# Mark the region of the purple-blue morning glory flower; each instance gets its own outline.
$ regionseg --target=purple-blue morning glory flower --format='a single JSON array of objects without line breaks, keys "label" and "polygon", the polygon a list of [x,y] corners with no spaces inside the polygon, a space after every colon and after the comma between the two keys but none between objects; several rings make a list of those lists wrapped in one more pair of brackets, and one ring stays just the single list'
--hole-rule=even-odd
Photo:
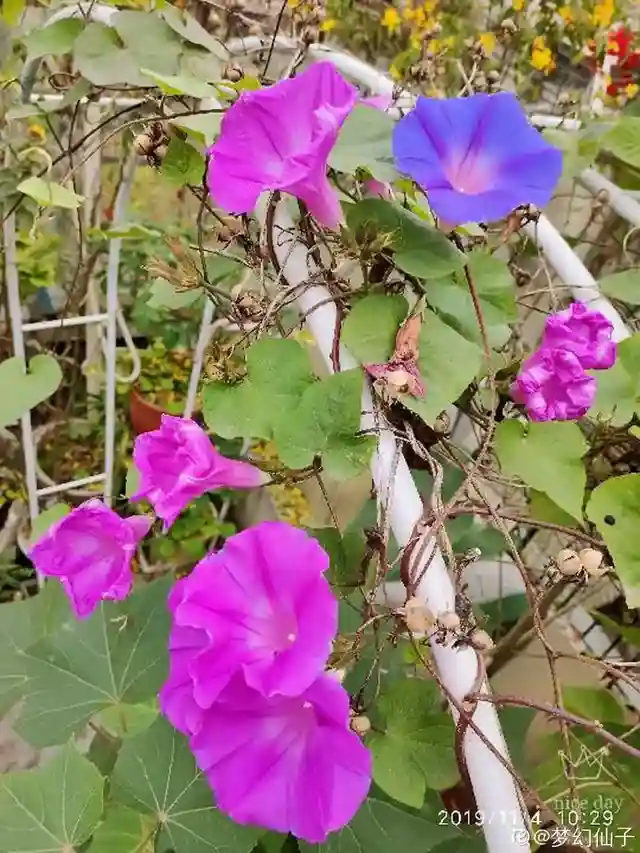
[{"label": "purple-blue morning glory flower", "polygon": [[399,121],[393,131],[393,154],[398,170],[409,176],[427,192],[429,202],[436,215],[450,225],[498,221],[520,205],[533,204],[541,208],[549,202],[562,173],[562,153],[549,144],[529,122],[516,97],[508,92],[494,94],[478,94],[463,98],[444,99],[418,98],[415,109]]}]

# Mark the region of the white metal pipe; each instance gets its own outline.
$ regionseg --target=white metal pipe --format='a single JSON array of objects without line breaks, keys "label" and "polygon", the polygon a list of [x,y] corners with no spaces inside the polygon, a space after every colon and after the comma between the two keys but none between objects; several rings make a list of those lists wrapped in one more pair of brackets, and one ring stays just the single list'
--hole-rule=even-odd
[{"label": "white metal pipe", "polygon": [[624,191],[594,169],[585,169],[578,177],[578,181],[594,195],[601,191],[605,191],[608,196],[607,202],[618,215],[635,226],[640,228],[640,203],[628,193]]},{"label": "white metal pipe", "polygon": [[[490,853],[530,850],[526,841],[528,821],[515,780],[509,769],[508,753],[495,707],[487,702],[479,702],[473,714],[473,722],[506,762],[506,767],[470,728],[465,732],[463,750],[479,811],[487,815],[501,813],[506,819],[485,822],[483,829]],[[393,433],[376,408],[367,385],[363,395],[362,429],[378,434],[378,446],[372,465],[372,473],[380,503],[388,508],[391,528],[398,543],[405,547],[415,534],[415,526],[423,516],[423,503],[410,471],[398,447]],[[460,703],[469,692],[488,691],[486,679],[482,679],[477,653],[469,647],[453,648],[452,644],[432,643],[432,652],[440,676],[453,697]],[[323,286],[312,286],[302,290],[297,303],[328,367],[332,371],[331,355],[337,318],[335,304],[325,302],[330,295]],[[422,565],[429,565],[416,591],[434,615],[455,609],[455,590],[441,554],[434,544],[428,548]],[[307,248],[292,237],[293,223],[280,205],[275,218],[277,232],[273,241],[278,259],[288,284],[303,285],[309,280]],[[340,347],[340,362],[343,369],[355,368],[358,364],[347,351]],[[264,220],[264,198],[260,205],[260,219]],[[452,707],[454,719],[459,715]]]},{"label": "white metal pipe", "polygon": [[[5,276],[9,314],[13,341],[14,354],[23,360],[26,370],[26,355],[22,323],[22,310],[19,287],[19,277],[16,254],[15,214],[11,214],[3,221],[3,235],[5,259]],[[39,513],[39,507],[37,491],[36,463],[30,411],[26,411],[21,418],[21,432],[30,518],[32,522],[36,519]]]},{"label": "white metal pipe", "polygon": [[102,323],[107,319],[107,313],[100,313],[88,315],[71,317],[45,321],[36,321],[23,324],[22,328],[24,332],[31,332],[79,326]]},{"label": "white metal pipe", "polygon": [[581,129],[583,123],[580,119],[561,116],[557,116],[545,114],[532,114],[529,119],[535,127],[551,129],[557,129],[569,131],[576,131]]},{"label": "white metal pipe", "polygon": [[106,472],[73,480],[67,481],[62,483],[44,487],[37,489],[37,494],[42,497],[81,487],[87,485],[103,482],[106,478]]},{"label": "white metal pipe", "polygon": [[205,353],[213,332],[212,325],[215,310],[215,306],[212,299],[206,297],[198,337],[195,349],[183,415],[186,418],[191,418],[194,410],[203,362]]},{"label": "white metal pipe", "polygon": [[596,281],[569,245],[545,215],[541,215],[537,222],[525,225],[523,231],[541,249],[543,254],[558,275],[568,286],[574,299],[586,303],[592,308],[599,311],[610,320],[614,328],[613,337],[617,342],[629,337],[630,333],[622,319],[609,300],[601,295]]},{"label": "white metal pipe", "polygon": [[[139,98],[121,96],[115,97],[102,96],[96,100],[90,99],[86,97],[81,98],[77,103],[84,105],[90,103],[104,109],[112,107],[131,107],[144,104],[144,101]],[[60,93],[32,93],[29,98],[30,102],[37,105],[41,103],[48,104],[59,104],[67,95]]]},{"label": "white metal pipe", "polygon": [[[107,314],[106,331],[105,423],[105,477],[104,500],[109,507],[112,500],[115,453],[116,401],[116,360],[118,297],[118,275],[122,238],[113,238],[109,245],[107,268],[106,301]],[[129,155],[124,168],[123,178],[117,193],[114,205],[113,224],[117,225],[124,221],[126,213],[130,189],[138,158],[133,150]]]}]

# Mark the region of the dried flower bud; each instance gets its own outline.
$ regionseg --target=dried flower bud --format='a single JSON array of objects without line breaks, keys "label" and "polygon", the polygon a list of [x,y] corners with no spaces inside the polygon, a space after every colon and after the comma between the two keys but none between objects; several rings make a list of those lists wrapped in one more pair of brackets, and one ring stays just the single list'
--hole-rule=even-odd
[{"label": "dried flower bud", "polygon": [[501,29],[506,33],[511,34],[515,34],[518,30],[517,24],[513,19],[508,17],[503,20],[500,25]]},{"label": "dried flower bud", "polygon": [[577,575],[582,569],[582,563],[580,558],[574,550],[570,549],[562,549],[557,555],[555,561],[559,571],[564,575],[569,576]]},{"label": "dried flower bud", "polygon": [[244,76],[244,72],[241,66],[236,63],[227,63],[222,70],[222,79],[235,83],[239,82]]},{"label": "dried flower bud", "polygon": [[426,633],[435,624],[435,620],[423,602],[419,599],[414,597],[408,600],[405,606],[405,621],[408,628],[412,633]]},{"label": "dried flower bud", "polygon": [[441,627],[447,630],[454,631],[459,630],[461,623],[459,616],[453,612],[446,612],[439,615],[437,620]]},{"label": "dried flower bud", "polygon": [[470,634],[469,641],[473,647],[479,651],[490,651],[494,646],[494,642],[487,632],[481,629],[476,629]]},{"label": "dried flower bud", "polygon": [[350,722],[351,729],[358,734],[362,736],[371,730],[371,723],[368,717],[361,715],[353,716]]},{"label": "dried flower bud", "polygon": [[596,195],[596,199],[602,203],[606,205],[609,201],[609,192],[605,189],[600,189]]},{"label": "dried flower bud", "polygon": [[311,26],[305,26],[301,32],[300,37],[303,44],[307,47],[318,42],[319,38],[319,28],[316,26],[309,25]]},{"label": "dried flower bud", "polygon": [[489,70],[486,75],[487,79],[490,83],[499,83],[501,75],[497,70]]}]

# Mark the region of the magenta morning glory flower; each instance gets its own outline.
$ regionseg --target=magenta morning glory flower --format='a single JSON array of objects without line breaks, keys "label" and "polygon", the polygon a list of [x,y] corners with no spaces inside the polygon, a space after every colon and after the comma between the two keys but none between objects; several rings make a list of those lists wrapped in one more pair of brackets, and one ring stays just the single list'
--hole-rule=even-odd
[{"label": "magenta morning glory flower", "polygon": [[130,501],[136,501],[146,498],[152,505],[157,515],[163,519],[165,530],[169,528],[185,507],[192,501],[209,491],[221,488],[251,488],[263,484],[266,478],[260,470],[246,462],[228,459],[218,452],[203,429],[194,420],[163,414],[160,429],[144,433],[136,438],[133,453],[133,460],[140,477],[140,486]]},{"label": "magenta morning glory flower", "polygon": [[611,339],[614,325],[599,311],[590,309],[585,303],[572,303],[569,308],[548,317],[546,321],[542,344],[544,346],[566,350],[574,354],[584,369],[595,369],[600,370],[612,367],[616,359],[616,344]]},{"label": "magenta morning glory flower", "polygon": [[529,122],[516,97],[509,92],[493,94],[476,94],[465,98],[437,99],[418,97],[415,109],[400,120],[393,130],[393,151],[397,169],[410,177],[426,191],[430,205],[437,216],[451,225],[495,221],[503,218],[519,205],[532,204],[542,207],[549,202],[562,171],[562,153],[545,140]]},{"label": "magenta morning glory flower", "polygon": [[531,357],[524,362],[514,384],[511,389],[511,394],[515,401],[524,405],[532,421],[567,420],[575,420],[585,415],[592,404],[596,393],[596,380],[587,374],[574,354],[566,350],[542,347]]},{"label": "magenta morning glory flower", "polygon": [[89,499],[51,526],[47,531],[30,549],[29,556],[38,572],[46,576],[56,577],[61,581],[76,616],[81,619],[88,617],[103,600],[124,600],[130,592],[133,582],[131,563],[139,542],[149,530],[152,520],[141,515],[123,519],[98,499]]},{"label": "magenta morning glory flower", "polygon": [[[315,539],[301,530],[282,522],[263,522],[229,538],[221,549],[200,561],[189,576],[176,584],[169,597],[169,607],[173,617],[173,629],[170,641],[170,658],[179,653],[180,661],[171,664],[171,674],[162,694],[164,706],[174,708],[166,715],[178,719],[190,715],[191,711],[176,710],[174,688],[180,692],[187,671],[192,682],[193,697],[199,708],[208,709],[236,673],[241,672],[248,685],[267,696],[278,694],[297,695],[307,688],[322,670],[328,658],[337,629],[338,604],[324,575],[329,566],[329,557]],[[185,627],[193,630],[187,637]]]},{"label": "magenta morning glory flower", "polygon": [[238,214],[252,212],[261,193],[278,190],[291,194],[304,202],[312,215],[323,225],[334,229],[343,219],[338,197],[327,179],[327,162],[342,123],[359,98],[357,89],[346,81],[330,62],[317,62],[293,78],[280,81],[269,88],[243,93],[224,115],[219,138],[209,150],[207,181],[209,191],[215,203],[229,213]]},{"label": "magenta morning glory flower", "polygon": [[356,734],[349,729],[349,697],[343,687],[330,675],[321,675],[300,696],[262,697],[237,678],[232,681],[205,717],[205,722],[197,735],[191,739],[191,748],[215,795],[217,806],[239,824],[253,824],[284,833],[289,833],[312,844],[324,842],[329,833],[339,829],[349,822],[365,799],[371,783],[371,760],[369,752]]}]

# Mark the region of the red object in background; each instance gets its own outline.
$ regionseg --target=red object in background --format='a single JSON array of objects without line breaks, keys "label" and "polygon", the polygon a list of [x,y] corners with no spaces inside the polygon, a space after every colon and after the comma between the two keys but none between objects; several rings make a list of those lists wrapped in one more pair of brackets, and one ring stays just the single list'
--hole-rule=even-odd
[{"label": "red object in background", "polygon": [[[605,55],[617,57],[617,61],[610,73],[612,79],[607,88],[607,94],[614,97],[621,93],[628,85],[640,82],[640,44],[637,48],[631,49],[637,34],[627,27],[621,26],[608,34],[608,43]],[[602,63],[603,54],[598,57],[592,55],[586,59],[586,63],[594,75]],[[595,55],[595,42],[591,42],[589,47]]]},{"label": "red object in background", "polygon": [[636,81],[636,72],[640,72],[640,49],[631,49],[637,35],[630,29],[622,26],[616,30],[609,33],[607,52],[608,56],[618,56],[618,61],[612,70],[612,79],[607,89],[607,94],[615,97],[629,85]]}]

